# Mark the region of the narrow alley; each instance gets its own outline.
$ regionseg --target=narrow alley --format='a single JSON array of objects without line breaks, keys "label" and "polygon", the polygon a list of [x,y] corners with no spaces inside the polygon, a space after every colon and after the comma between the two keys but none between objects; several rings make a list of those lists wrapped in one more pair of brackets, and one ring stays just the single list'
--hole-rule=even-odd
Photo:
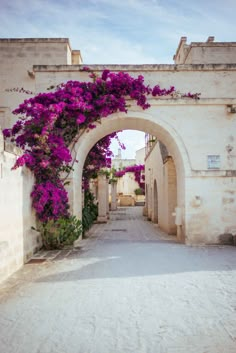
[{"label": "narrow alley", "polygon": [[167,236],[155,225],[142,216],[142,207],[126,207],[110,213],[110,220],[105,224],[95,224],[86,239],[81,241],[78,248],[50,252],[42,251],[35,255],[34,259],[2,284],[0,291],[0,353],[224,353],[236,353],[236,248],[228,246],[195,247],[177,243],[174,236]]}]

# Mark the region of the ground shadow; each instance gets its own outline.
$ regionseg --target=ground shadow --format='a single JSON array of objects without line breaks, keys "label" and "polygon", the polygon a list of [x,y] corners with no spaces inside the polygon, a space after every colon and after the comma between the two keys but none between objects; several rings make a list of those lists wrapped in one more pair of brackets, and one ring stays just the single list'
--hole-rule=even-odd
[{"label": "ground shadow", "polygon": [[111,278],[142,277],[145,276],[155,276],[187,272],[206,271],[231,271],[236,269],[236,248],[228,246],[217,247],[191,247],[180,244],[162,241],[139,241],[129,242],[117,239],[117,241],[105,240],[97,243],[95,248],[88,249],[77,258],[71,265],[72,269],[67,271],[63,270],[63,272],[39,278],[38,282],[80,281],[85,280]]}]

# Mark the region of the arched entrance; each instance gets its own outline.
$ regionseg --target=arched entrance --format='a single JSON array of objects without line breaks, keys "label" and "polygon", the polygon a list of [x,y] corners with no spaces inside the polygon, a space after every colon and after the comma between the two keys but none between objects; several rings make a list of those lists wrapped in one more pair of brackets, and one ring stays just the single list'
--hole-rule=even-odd
[{"label": "arched entrance", "polygon": [[[136,112],[131,110],[127,114],[121,113],[114,114],[107,118],[102,119],[101,123],[97,124],[96,128],[87,132],[82,133],[74,149],[74,155],[79,162],[75,164],[73,174],[70,180],[71,182],[69,192],[70,203],[72,212],[79,217],[81,217],[82,193],[81,194],[82,174],[83,167],[87,154],[96,142],[105,136],[110,134],[115,131],[130,129],[143,131],[155,136],[167,146],[169,151],[175,162],[177,178],[177,206],[183,210],[183,220],[181,238],[184,238],[184,220],[185,198],[185,176],[189,174],[191,170],[186,149],[180,137],[177,133],[166,121],[159,118],[158,119],[152,114],[140,112]],[[149,199],[151,199],[149,193]]]}]

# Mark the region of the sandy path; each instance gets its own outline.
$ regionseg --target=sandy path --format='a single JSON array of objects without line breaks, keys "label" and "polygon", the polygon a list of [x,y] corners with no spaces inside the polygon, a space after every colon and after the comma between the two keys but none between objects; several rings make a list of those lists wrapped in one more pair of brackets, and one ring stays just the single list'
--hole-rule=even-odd
[{"label": "sandy path", "polygon": [[[61,252],[54,260],[35,265],[27,265],[3,285],[0,294],[0,353],[224,353],[236,353],[236,247],[189,247],[175,242],[173,237],[165,237],[156,226],[142,218],[140,207],[120,209],[113,214],[110,221],[103,225],[95,225],[90,238],[82,241],[82,249],[77,252]],[[49,257],[49,254],[43,253],[39,256]]]}]

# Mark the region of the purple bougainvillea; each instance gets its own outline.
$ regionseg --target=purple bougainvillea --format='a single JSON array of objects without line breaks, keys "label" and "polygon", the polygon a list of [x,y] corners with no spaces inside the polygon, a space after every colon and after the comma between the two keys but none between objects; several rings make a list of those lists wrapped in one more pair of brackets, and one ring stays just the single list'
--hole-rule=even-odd
[{"label": "purple bougainvillea", "polygon": [[[46,222],[51,219],[55,220],[68,214],[68,201],[67,194],[61,179],[61,171],[69,170],[72,162],[70,147],[77,137],[79,130],[96,128],[96,122],[116,112],[127,112],[127,99],[132,99],[143,109],[147,109],[151,106],[147,101],[147,96],[151,94],[155,97],[168,95],[174,92],[176,88],[162,89],[157,85],[153,89],[144,84],[144,77],[140,75],[136,79],[124,72],[115,73],[105,69],[99,77],[90,68],[85,67],[80,70],[86,72],[93,80],[89,82],[69,81],[56,87],[53,92],[41,93],[24,101],[13,113],[21,116],[11,129],[7,129],[3,131],[5,137],[8,138],[23,150],[23,155],[17,159],[13,169],[23,166],[28,167],[33,173],[35,177],[35,185],[32,193],[33,205],[40,220]],[[88,157],[87,166],[98,168],[105,166],[109,167],[111,161],[108,147],[111,137],[117,136],[116,133],[99,141],[91,151]],[[187,93],[186,97],[197,98],[195,94]],[[90,176],[84,173],[84,180]]]},{"label": "purple bougainvillea", "polygon": [[102,168],[111,168],[113,152],[110,149],[111,141],[115,138],[122,149],[125,149],[125,147],[120,141],[117,132],[115,132],[111,134],[106,136],[97,142],[89,152],[84,165],[83,174],[83,188],[88,190],[89,186],[89,179],[96,176],[97,172],[98,171]]},{"label": "purple bougainvillea", "polygon": [[33,207],[35,208],[38,217],[40,221],[45,222],[51,219],[57,219],[61,217],[65,217],[69,215],[68,210],[68,200],[67,193],[64,188],[63,184],[58,182],[57,184],[48,181],[44,183],[35,184],[33,190],[31,194]]}]

